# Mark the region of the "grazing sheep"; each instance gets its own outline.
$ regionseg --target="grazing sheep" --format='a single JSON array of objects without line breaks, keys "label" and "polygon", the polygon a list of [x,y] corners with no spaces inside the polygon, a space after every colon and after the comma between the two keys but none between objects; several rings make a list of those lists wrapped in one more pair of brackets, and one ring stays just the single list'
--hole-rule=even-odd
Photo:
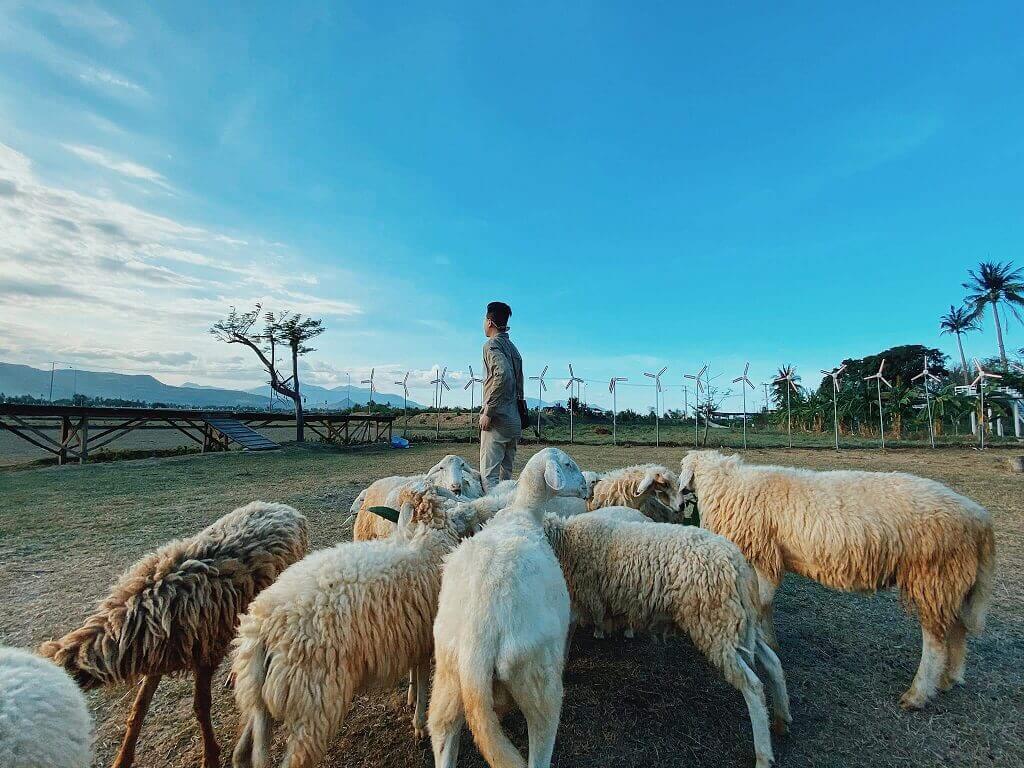
[{"label": "grazing sheep", "polygon": [[91,740],[92,721],[83,695],[68,675],[50,662],[22,649],[0,646],[0,765],[4,768],[89,768],[92,759]]},{"label": "grazing sheep", "polygon": [[586,482],[572,458],[556,448],[547,448],[532,456],[520,476],[513,504],[495,516],[479,534],[461,544],[446,560],[434,631],[436,671],[428,715],[436,768],[454,768],[457,758],[460,732],[467,721],[483,756],[493,768],[517,768],[526,764],[503,732],[495,709],[495,699],[514,701],[526,717],[529,733],[531,768],[550,766],[563,696],[562,674],[569,617],[569,598],[561,571],[541,528],[544,504],[556,495],[586,496]]},{"label": "grazing sheep", "polygon": [[646,464],[617,469],[604,474],[594,483],[588,507],[592,510],[614,506],[623,506],[638,509],[655,522],[683,522],[688,515],[685,511],[684,497],[681,492],[676,474],[664,466],[653,464]]},{"label": "grazing sheep", "polygon": [[233,639],[239,615],[245,611],[251,600],[286,568],[305,554],[308,545],[306,519],[291,506],[255,501],[228,514],[191,538],[171,541],[130,567],[116,582],[110,594],[80,628],[58,640],[44,643],[39,652],[67,670],[85,691],[110,684],[143,680],[127,724],[127,730],[113,768],[127,768],[132,764],[142,722],[162,675],[193,671],[195,675],[194,711],[202,732],[205,768],[219,765],[219,750],[210,718],[211,678]]},{"label": "grazing sheep", "polygon": [[475,531],[475,517],[446,510],[441,492],[422,483],[402,489],[397,497],[403,509],[395,534],[386,539],[345,543],[313,553],[290,568],[252,603],[240,624],[232,660],[236,700],[244,726],[233,756],[233,766],[267,766],[272,724],[282,722],[287,732],[287,749],[281,768],[307,768],[318,762],[346,716],[356,693],[396,683],[409,668],[417,670],[418,702],[413,721],[417,736],[424,736],[427,684],[432,644],[431,630],[441,583],[441,559],[456,546],[459,538]]},{"label": "grazing sheep", "polygon": [[[488,519],[498,512],[510,506],[513,502],[518,484],[516,479],[502,481],[483,496],[466,503]],[[587,500],[579,497],[555,496],[547,501],[543,506],[543,512],[556,514],[563,517],[567,517],[588,512]]]},{"label": "grazing sheep", "polygon": [[763,686],[755,671],[755,658],[762,663],[772,689],[776,732],[785,732],[791,720],[785,679],[777,656],[758,635],[757,578],[737,547],[725,538],[695,527],[652,522],[630,508],[612,507],[566,520],[550,515],[545,520],[545,532],[563,569],[577,623],[605,629],[621,628],[687,634],[702,653],[744,697],[751,722],[758,768],[771,766],[773,757]]},{"label": "grazing sheep", "polygon": [[472,468],[464,458],[454,455],[448,455],[422,475],[388,477],[377,480],[357,496],[360,506],[353,503],[356,518],[353,529],[353,541],[363,541],[387,537],[395,530],[395,524],[369,511],[369,507],[386,505],[388,495],[401,488],[425,481],[434,486],[445,489],[466,499],[474,499],[483,495],[482,483],[478,471]]},{"label": "grazing sheep", "polygon": [[744,464],[738,456],[727,457],[716,451],[691,451],[681,462],[680,485],[695,492],[703,526],[734,540],[758,573],[763,626],[768,641],[777,648],[771,609],[774,592],[787,570],[843,591],[871,591],[896,586],[917,611],[922,626],[923,652],[912,686],[901,697],[901,706],[908,709],[922,708],[937,692],[963,681],[966,633],[982,631],[994,575],[995,546],[990,516],[980,505],[936,482],[908,474],[853,471],[825,472]]}]

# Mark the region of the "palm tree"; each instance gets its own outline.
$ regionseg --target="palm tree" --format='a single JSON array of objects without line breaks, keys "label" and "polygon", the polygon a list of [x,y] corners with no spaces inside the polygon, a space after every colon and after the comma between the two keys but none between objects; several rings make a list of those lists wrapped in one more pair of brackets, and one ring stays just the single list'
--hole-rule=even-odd
[{"label": "palm tree", "polygon": [[956,335],[962,366],[965,384],[969,384],[970,380],[968,367],[962,344],[962,335],[969,331],[978,329],[977,321],[966,307],[956,307],[951,304],[949,312],[940,318],[941,334],[952,334]]},{"label": "palm tree", "polygon": [[991,305],[996,330],[1001,362],[1005,370],[1007,363],[999,312],[1000,302],[1008,306],[1019,322],[1024,321],[1018,309],[1024,307],[1024,270],[1014,267],[1012,262],[1003,263],[981,262],[977,272],[969,270],[970,280],[962,285],[970,292],[966,298],[966,303],[971,309],[971,316],[977,320],[983,313],[986,305]]}]

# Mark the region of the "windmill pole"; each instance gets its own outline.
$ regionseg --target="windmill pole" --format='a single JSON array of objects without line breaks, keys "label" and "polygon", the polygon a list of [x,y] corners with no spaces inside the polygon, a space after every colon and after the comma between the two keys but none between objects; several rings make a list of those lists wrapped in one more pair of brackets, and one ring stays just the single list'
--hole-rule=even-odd
[{"label": "windmill pole", "polygon": [[882,411],[881,390],[880,391],[881,382],[880,378],[876,380],[878,400],[880,424],[881,447],[884,451],[885,445],[884,424],[884,420]]},{"label": "windmill pole", "polygon": [[743,447],[745,451],[747,448],[747,412],[746,401],[745,386],[741,388],[743,395],[742,399],[743,401]]},{"label": "windmill pole", "polygon": [[928,421],[930,441],[931,448],[935,449],[935,439],[931,405],[930,398],[930,394],[928,386],[927,376],[924,381],[924,386],[926,397],[926,404],[928,417]]},{"label": "windmill pole", "polygon": [[834,402],[834,422],[835,442],[836,450],[839,451],[839,436],[838,413],[837,403],[838,391],[837,379],[833,376]]},{"label": "windmill pole", "polygon": [[613,446],[617,444],[617,390],[613,380],[612,388],[613,400]]}]

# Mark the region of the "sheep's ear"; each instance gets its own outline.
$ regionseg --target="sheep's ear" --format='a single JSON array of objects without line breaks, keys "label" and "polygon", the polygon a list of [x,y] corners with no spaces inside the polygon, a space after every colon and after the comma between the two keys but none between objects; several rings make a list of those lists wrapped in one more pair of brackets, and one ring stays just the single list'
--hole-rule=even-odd
[{"label": "sheep's ear", "polygon": [[681,460],[681,464],[679,478],[679,487],[680,491],[690,488],[694,477],[695,469],[696,457],[689,454]]},{"label": "sheep's ear", "polygon": [[411,524],[414,508],[411,503],[407,502],[402,505],[402,508],[396,520],[398,528],[399,534],[403,536],[408,535]]},{"label": "sheep's ear", "polygon": [[550,459],[546,463],[544,475],[547,485],[555,491],[562,491],[566,486],[566,479],[562,468],[557,461]]},{"label": "sheep's ear", "polygon": [[635,497],[640,497],[650,489],[657,477],[655,473],[647,473],[638,485],[634,494]]},{"label": "sheep's ear", "polygon": [[393,523],[399,523],[400,515],[399,511],[391,507],[385,506],[371,506],[367,510]]}]

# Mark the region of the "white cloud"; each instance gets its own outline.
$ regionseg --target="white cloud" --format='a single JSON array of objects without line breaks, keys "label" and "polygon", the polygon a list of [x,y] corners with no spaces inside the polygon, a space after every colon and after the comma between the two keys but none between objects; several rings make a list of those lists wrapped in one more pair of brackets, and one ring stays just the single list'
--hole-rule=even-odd
[{"label": "white cloud", "polygon": [[173,189],[163,175],[152,169],[135,162],[115,157],[95,147],[65,143],[60,146],[82,160],[115,172],[125,177],[149,182],[168,190]]},{"label": "white cloud", "polygon": [[[21,362],[39,363],[59,354],[87,362],[108,361],[112,367],[173,368],[175,361],[195,373],[208,369],[218,376],[252,380],[254,360],[233,366],[221,363],[230,352],[207,333],[211,322],[223,316],[229,306],[250,307],[260,301],[265,307],[290,310],[333,318],[349,318],[362,312],[361,306],[345,297],[313,294],[306,269],[294,255],[283,255],[279,245],[266,246],[257,238],[215,232],[145,210],[112,197],[99,197],[43,182],[36,174],[28,157],[0,142],[0,276],[0,337]],[[184,354],[194,355],[197,362],[190,364]]]},{"label": "white cloud", "polygon": [[120,89],[141,95],[148,95],[146,89],[137,83],[105,69],[94,67],[88,67],[79,72],[79,78],[90,85]]}]

